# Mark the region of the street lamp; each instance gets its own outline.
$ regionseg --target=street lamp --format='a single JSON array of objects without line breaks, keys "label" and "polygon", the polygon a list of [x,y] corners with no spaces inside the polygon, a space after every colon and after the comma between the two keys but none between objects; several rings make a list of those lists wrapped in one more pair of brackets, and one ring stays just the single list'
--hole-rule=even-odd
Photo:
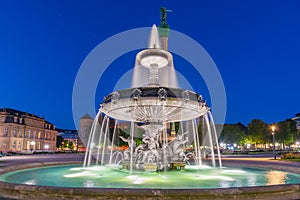
[{"label": "street lamp", "polygon": [[274,158],[276,161],[276,156],[275,141],[275,131],[276,129],[275,125],[273,125],[271,126],[273,141],[273,152]]}]

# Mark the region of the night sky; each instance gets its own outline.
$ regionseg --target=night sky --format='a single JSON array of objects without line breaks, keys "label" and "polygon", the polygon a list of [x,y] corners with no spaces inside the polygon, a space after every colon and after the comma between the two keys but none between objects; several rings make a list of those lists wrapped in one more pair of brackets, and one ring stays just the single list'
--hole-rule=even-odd
[{"label": "night sky", "polygon": [[[0,70],[1,74],[0,85],[0,107],[12,108],[43,116],[60,128],[75,129],[72,113],[72,91],[77,72],[85,58],[99,43],[116,34],[131,29],[143,27],[149,27],[153,24],[159,25],[160,18],[159,9],[162,5],[173,11],[168,14],[168,22],[171,28],[187,35],[195,40],[205,48],[217,66],[225,85],[227,101],[226,123],[234,123],[241,122],[247,125],[254,118],[261,119],[268,123],[276,122],[290,118],[300,111],[299,75],[300,71],[300,1],[264,0],[229,0],[171,1],[163,0],[141,1],[95,1],[55,0],[33,1],[1,0],[0,5]],[[123,74],[133,68],[136,50],[121,57],[109,66],[100,80],[98,89],[95,97],[95,110],[97,110],[104,96],[113,91],[114,86]],[[185,59],[175,55],[175,67],[190,83],[195,91],[202,94],[210,104],[207,88],[200,76],[195,76],[193,69]]]}]

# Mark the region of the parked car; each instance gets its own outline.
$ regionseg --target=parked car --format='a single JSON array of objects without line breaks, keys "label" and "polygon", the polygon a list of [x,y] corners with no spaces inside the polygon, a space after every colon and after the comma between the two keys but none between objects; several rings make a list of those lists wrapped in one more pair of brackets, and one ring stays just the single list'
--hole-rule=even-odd
[{"label": "parked car", "polygon": [[0,158],[4,157],[3,156],[2,152],[0,152]]},{"label": "parked car", "polygon": [[29,155],[33,154],[33,151],[29,150],[23,150],[18,154],[25,155]]},{"label": "parked car", "polygon": [[3,151],[2,154],[4,156],[12,156],[14,154],[12,152],[8,151]]},{"label": "parked car", "polygon": [[33,154],[54,154],[55,152],[51,150],[37,150],[33,151]]}]

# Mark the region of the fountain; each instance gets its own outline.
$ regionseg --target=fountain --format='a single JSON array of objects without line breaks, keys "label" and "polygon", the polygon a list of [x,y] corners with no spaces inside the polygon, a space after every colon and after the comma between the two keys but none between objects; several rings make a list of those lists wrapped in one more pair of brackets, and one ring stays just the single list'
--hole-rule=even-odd
[{"label": "fountain", "polygon": [[[276,195],[277,199],[290,198],[300,198],[299,192],[300,174],[281,171],[281,165],[268,166],[268,169],[249,168],[248,163],[245,168],[234,168],[222,165],[221,157],[218,145],[218,137],[210,109],[201,95],[191,91],[178,88],[177,80],[172,55],[168,50],[168,42],[169,28],[166,22],[166,9],[162,8],[162,22],[158,29],[154,24],[150,34],[149,47],[139,52],[136,57],[131,88],[113,92],[105,97],[94,120],[89,137],[83,164],[50,163],[44,162],[10,167],[0,170],[0,196],[25,199],[33,198],[38,199],[66,199],[70,198],[79,199],[106,199],[171,198],[179,197],[193,199],[218,199],[231,198],[272,199]],[[285,170],[298,173],[300,169],[289,166]]]},{"label": "fountain", "polygon": [[[204,155],[200,146],[205,146],[202,139],[207,140],[211,157],[213,167],[216,167],[215,156],[215,150],[219,160],[218,166],[222,168],[221,158],[218,143],[218,138],[210,109],[206,104],[201,95],[191,91],[177,88],[177,80],[173,62],[172,54],[168,52],[166,39],[168,35],[168,28],[164,16],[163,19],[159,28],[160,32],[160,37],[156,26],[153,25],[150,35],[148,48],[139,52],[136,56],[135,66],[133,74],[132,88],[113,92],[104,98],[97,115],[94,120],[87,146],[87,151],[84,162],[84,167],[89,167],[94,157],[96,164],[115,166],[122,165],[122,168],[128,169],[131,174],[133,170],[148,171],[162,171],[178,169],[185,169],[185,166],[193,164],[200,167],[202,166],[202,158]],[[199,119],[203,119],[206,138],[200,138],[198,130],[199,126]],[[121,123],[129,127],[123,136],[119,136],[120,132],[119,128]],[[127,144],[128,148],[124,151],[118,151],[121,140]],[[177,123],[177,133],[174,131],[170,133],[171,127],[175,127]],[[164,49],[161,48],[160,40],[164,43]],[[187,147],[191,147],[193,151],[187,152]],[[143,133],[138,135],[137,130]]]}]

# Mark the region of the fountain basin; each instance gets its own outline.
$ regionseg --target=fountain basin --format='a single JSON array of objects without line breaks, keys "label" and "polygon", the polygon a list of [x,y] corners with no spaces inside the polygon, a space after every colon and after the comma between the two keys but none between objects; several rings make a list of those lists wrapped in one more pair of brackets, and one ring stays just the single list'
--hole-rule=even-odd
[{"label": "fountain basin", "polygon": [[221,170],[217,168],[213,168],[208,166],[199,167],[193,166],[186,166],[185,171],[175,171],[155,172],[149,173],[136,171],[130,174],[128,170],[121,169],[121,166],[113,168],[105,166],[92,166],[84,169],[81,165],[64,165],[61,166],[34,168],[16,171],[4,174],[0,178],[1,181],[19,184],[64,187],[76,187],[113,188],[131,188],[154,189],[197,189],[218,188],[241,187],[263,186],[285,184],[300,184],[300,175],[276,170],[272,170],[248,168],[229,168],[225,167]]},{"label": "fountain basin", "polygon": [[[56,186],[52,187],[48,186],[30,185],[11,183],[0,181],[0,196],[18,199],[41,199],[39,198],[48,199],[111,199],[149,199],[153,198],[168,199],[180,198],[199,199],[231,199],[235,198],[242,199],[240,198],[253,199],[296,199],[300,198],[300,184],[285,184],[265,186],[240,187],[205,189],[157,189],[147,188],[149,189],[141,188],[136,189],[130,188],[102,188],[66,187]],[[39,167],[51,165],[55,165],[54,161],[50,163],[42,162],[44,163],[34,163],[27,165],[20,165],[4,168],[1,174],[14,170],[35,167]],[[70,164],[61,162],[58,164]],[[296,166],[294,170],[298,170]],[[259,163],[263,165],[263,162]],[[275,169],[276,165],[274,165]]]},{"label": "fountain basin", "polygon": [[[44,199],[126,199],[172,199],[176,198],[201,199],[252,199],[300,199],[300,184],[291,184],[263,186],[241,187],[206,189],[149,189],[117,188],[101,188],[57,187],[30,185],[11,183],[0,181],[0,196],[17,199]],[[285,170],[300,174],[299,165],[291,165],[285,162],[276,162],[274,165],[273,162],[259,160],[255,161],[251,160],[251,167],[257,167],[261,168],[266,167],[273,170]],[[69,165],[75,163],[81,164],[81,161],[77,162],[66,162],[60,161],[58,162],[47,162],[31,163],[12,166],[1,169],[0,174],[3,174],[12,171],[37,167],[41,167],[57,165]],[[225,159],[226,165],[241,166],[249,167],[249,161],[243,160],[244,161],[230,160]]]}]

